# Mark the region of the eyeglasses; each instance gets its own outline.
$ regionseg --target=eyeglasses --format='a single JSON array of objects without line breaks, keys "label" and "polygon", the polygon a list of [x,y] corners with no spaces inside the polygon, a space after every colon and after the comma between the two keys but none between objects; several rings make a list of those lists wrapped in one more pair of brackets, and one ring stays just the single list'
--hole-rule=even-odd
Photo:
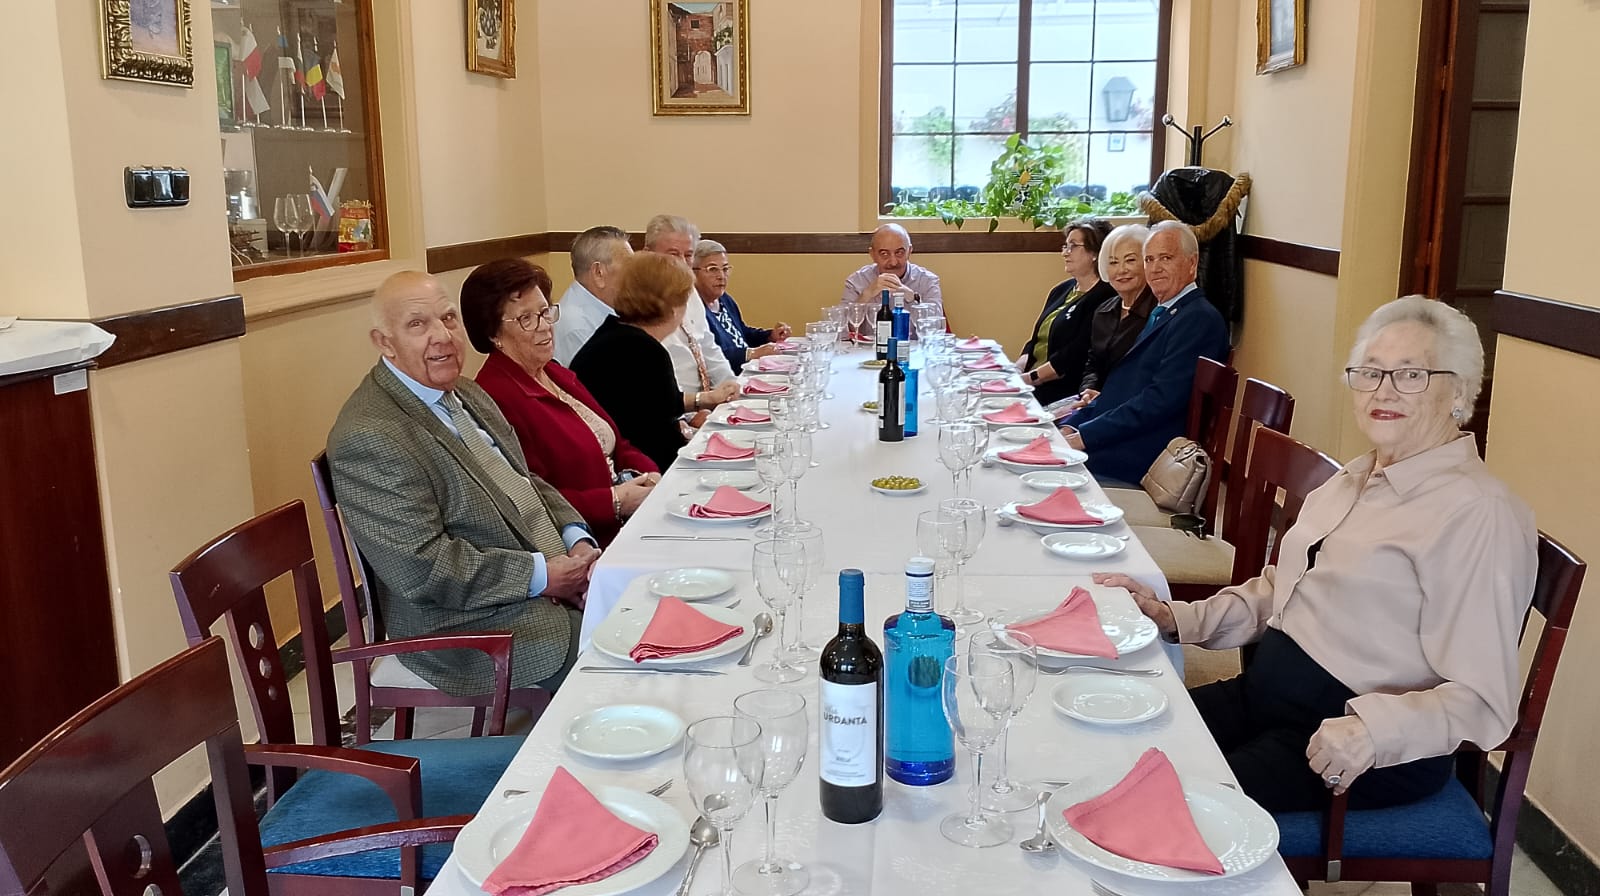
[{"label": "eyeglasses", "polygon": [[1069,253],[1076,250],[1081,250],[1086,248],[1085,244],[1079,243],[1066,242],[1063,247],[1063,253]]},{"label": "eyeglasses", "polygon": [[541,322],[547,326],[552,326],[560,319],[560,305],[552,305],[546,307],[543,311],[537,314],[530,312],[525,312],[513,318],[502,318],[503,322],[515,322],[526,331],[534,330]]},{"label": "eyeglasses", "polygon": [[1389,370],[1368,366],[1346,367],[1345,372],[1347,384],[1353,390],[1360,392],[1374,392],[1379,389],[1385,376],[1390,379],[1396,391],[1403,394],[1416,394],[1426,391],[1434,375],[1456,375],[1455,371],[1418,368],[1401,368]]},{"label": "eyeglasses", "polygon": [[726,276],[731,274],[733,267],[730,263],[719,267],[710,265],[706,266],[694,267],[693,270],[698,271],[705,271],[713,273],[719,272]]}]

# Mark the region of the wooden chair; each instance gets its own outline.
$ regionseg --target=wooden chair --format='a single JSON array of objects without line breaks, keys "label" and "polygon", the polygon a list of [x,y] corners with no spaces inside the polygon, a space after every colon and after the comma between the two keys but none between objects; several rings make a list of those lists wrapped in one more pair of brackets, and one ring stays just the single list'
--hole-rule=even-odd
[{"label": "wooden chair", "polygon": [[[1238,372],[1229,365],[1201,356],[1198,361],[1189,404],[1186,436],[1201,445],[1213,460],[1213,474],[1196,512],[1206,519],[1206,532],[1211,535],[1215,530],[1217,501],[1222,478],[1215,461],[1223,456],[1238,382]],[[1160,509],[1142,488],[1113,488],[1105,490],[1109,500],[1123,510],[1129,525],[1167,525],[1171,514]]]},{"label": "wooden chair", "polygon": [[[176,566],[170,576],[184,630],[192,645],[204,640],[217,620],[226,619],[229,643],[240,662],[263,746],[295,744],[294,716],[263,589],[270,583],[288,575],[297,599],[307,664],[314,747],[326,751],[329,760],[299,778],[292,767],[272,767],[268,774],[269,811],[261,819],[262,842],[273,845],[383,822],[476,813],[525,739],[499,736],[369,743],[360,750],[340,748],[337,706],[322,600],[304,505],[294,500],[246,522],[206,544]],[[318,893],[337,880],[344,887],[397,877],[412,886],[434,878],[449,851],[436,847],[352,856],[273,869],[275,893]],[[503,724],[510,677],[511,639],[508,633],[467,633],[363,646],[342,651],[343,659],[355,662],[415,649],[473,649],[488,653],[495,668],[495,704],[487,727],[496,735]],[[378,774],[384,794],[363,778]]]},{"label": "wooden chair", "polygon": [[[331,470],[324,452],[319,452],[310,463],[325,529],[328,536],[341,597],[341,605],[350,647],[331,651],[334,662],[352,661],[356,692],[356,742],[361,745],[370,739],[373,706],[393,708],[396,737],[409,737],[413,729],[415,707],[474,706],[473,735],[483,734],[486,718],[495,714],[498,692],[461,696],[446,695],[399,665],[398,657],[386,654],[369,659],[361,652],[370,644],[397,644],[386,638],[379,607],[371,600],[367,583],[371,576],[346,527],[335,497]],[[510,689],[507,706],[527,711],[536,722],[551,699],[550,691],[536,687]],[[498,711],[503,718],[504,706]]]},{"label": "wooden chair", "polygon": [[1456,754],[1457,776],[1438,794],[1409,805],[1377,810],[1349,810],[1347,795],[1332,797],[1326,811],[1277,814],[1281,835],[1279,850],[1297,880],[1411,881],[1414,894],[1437,893],[1437,883],[1483,883],[1486,896],[1508,895],[1518,817],[1542,719],[1587,566],[1551,536],[1539,533],[1538,570],[1529,616],[1536,611],[1545,620],[1524,686],[1515,726],[1506,741],[1492,749],[1505,753],[1492,793],[1487,786],[1487,751],[1465,744]]},{"label": "wooden chair", "polygon": [[[228,892],[237,896],[269,896],[269,867],[378,849],[450,842],[469,816],[376,826],[262,850],[246,765],[247,760],[229,680],[227,654],[220,638],[209,638],[121,686],[74,715],[0,773],[0,896],[97,890],[106,895],[148,892],[181,893],[176,865],[165,833],[152,776],[203,743],[210,766]],[[354,891],[329,880],[319,893],[398,892],[400,882],[390,881],[385,888]],[[80,872],[85,852],[95,881]],[[290,750],[277,749],[274,761],[291,759]],[[307,759],[316,760],[320,751],[308,747]]]}]

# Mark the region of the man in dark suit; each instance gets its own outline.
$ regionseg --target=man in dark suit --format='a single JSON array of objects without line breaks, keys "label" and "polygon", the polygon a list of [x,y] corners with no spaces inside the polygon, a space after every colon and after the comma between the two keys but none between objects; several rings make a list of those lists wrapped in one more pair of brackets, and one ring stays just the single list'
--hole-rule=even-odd
[{"label": "man in dark suit", "polygon": [[1157,301],[1143,331],[1119,364],[1110,372],[1098,398],[1066,420],[1063,431],[1068,443],[1089,453],[1088,467],[1098,478],[1135,486],[1168,442],[1184,432],[1196,365],[1199,356],[1225,362],[1229,348],[1228,326],[1195,283],[1199,246],[1189,226],[1170,220],[1155,225],[1143,246],[1147,282]]},{"label": "man in dark suit", "polygon": [[[330,434],[327,450],[339,502],[355,541],[376,579],[370,583],[392,637],[461,631],[508,630],[514,634],[512,686],[556,688],[575,663],[583,597],[598,548],[577,511],[550,485],[531,475],[516,436],[490,397],[461,373],[465,339],[456,302],[427,274],[405,271],[386,280],[374,294],[372,340],[382,356],[344,406]],[[469,650],[402,655],[402,664],[435,686],[454,694],[479,693],[492,685],[492,669],[486,656]]]}]

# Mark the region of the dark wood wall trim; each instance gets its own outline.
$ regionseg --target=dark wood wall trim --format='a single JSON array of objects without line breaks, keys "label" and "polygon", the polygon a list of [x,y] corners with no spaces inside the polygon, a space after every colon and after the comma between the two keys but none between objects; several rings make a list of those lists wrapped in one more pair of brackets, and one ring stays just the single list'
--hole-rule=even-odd
[{"label": "dark wood wall trim", "polygon": [[1495,291],[1493,306],[1493,326],[1497,333],[1534,342],[1600,359],[1600,308],[1570,304],[1550,299],[1503,290]]},{"label": "dark wood wall trim", "polygon": [[[429,274],[474,267],[497,259],[535,255],[550,251],[550,239],[556,234],[546,233],[527,234],[428,248],[427,253],[427,267]],[[571,239],[559,244],[569,247]]]},{"label": "dark wood wall trim", "polygon": [[1290,267],[1330,276],[1337,276],[1339,272],[1340,250],[1280,240],[1252,234],[1241,234],[1239,244],[1243,258]]},{"label": "dark wood wall trim", "polygon": [[115,336],[117,341],[95,360],[99,368],[105,368],[242,336],[246,332],[243,298],[235,294],[188,303],[97,318],[89,321]]}]

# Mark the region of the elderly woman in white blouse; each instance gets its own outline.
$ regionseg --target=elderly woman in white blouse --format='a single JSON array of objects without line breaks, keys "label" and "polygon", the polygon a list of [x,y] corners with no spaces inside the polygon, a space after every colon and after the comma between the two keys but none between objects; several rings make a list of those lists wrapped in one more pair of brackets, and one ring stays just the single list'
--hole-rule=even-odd
[{"label": "elderly woman in white blouse", "polygon": [[1258,643],[1255,659],[1239,677],[1196,688],[1191,694],[1246,792],[1271,811],[1305,810],[1323,804],[1325,789],[1350,793],[1353,808],[1374,808],[1411,802],[1439,791],[1453,772],[1451,753],[1465,741],[1490,750],[1509,735],[1519,699],[1518,637],[1535,582],[1537,533],[1531,511],[1480,461],[1473,437],[1463,432],[1482,383],[1483,353],[1477,329],[1462,313],[1415,295],[1383,305],[1361,327],[1345,373],[1359,427],[1376,449],[1349,463],[1307,498],[1297,523],[1284,535],[1278,566],[1200,602],[1167,604],[1123,575],[1097,575],[1097,582],[1126,587],[1168,638],[1218,650]]}]

